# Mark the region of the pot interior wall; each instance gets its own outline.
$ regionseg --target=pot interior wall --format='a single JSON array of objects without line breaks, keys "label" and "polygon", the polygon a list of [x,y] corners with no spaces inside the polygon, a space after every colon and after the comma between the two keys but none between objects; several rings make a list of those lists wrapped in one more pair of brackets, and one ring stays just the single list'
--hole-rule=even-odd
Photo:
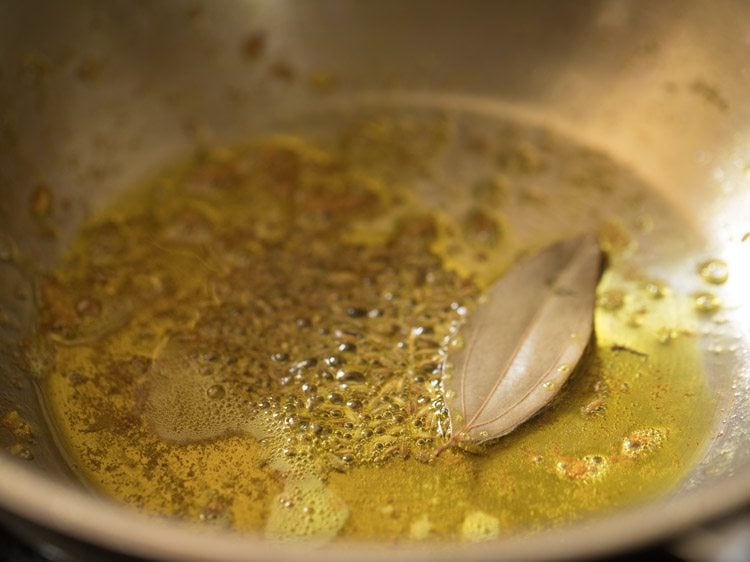
[{"label": "pot interior wall", "polygon": [[[605,151],[630,166],[688,217],[718,256],[747,264],[750,242],[743,244],[750,194],[750,5],[740,2],[640,2],[606,1],[442,4],[431,2],[238,1],[133,3],[124,1],[60,3],[37,0],[0,6],[0,319],[0,412],[17,406],[38,432],[31,465],[65,479],[71,478],[48,432],[31,383],[15,347],[33,319],[34,274],[54,263],[82,220],[124,188],[203,143],[243,138],[310,112],[347,103],[442,104],[447,107],[507,115],[552,127]],[[734,352],[705,354],[707,368],[719,407],[714,441],[680,493],[750,470],[750,448],[747,441],[748,375],[743,359],[750,331],[740,312],[748,297],[741,289],[750,282],[750,267],[734,269],[727,290],[727,337]],[[40,217],[33,210],[35,196],[47,188],[52,194],[52,214]],[[0,445],[8,447],[13,438],[0,428]]]}]

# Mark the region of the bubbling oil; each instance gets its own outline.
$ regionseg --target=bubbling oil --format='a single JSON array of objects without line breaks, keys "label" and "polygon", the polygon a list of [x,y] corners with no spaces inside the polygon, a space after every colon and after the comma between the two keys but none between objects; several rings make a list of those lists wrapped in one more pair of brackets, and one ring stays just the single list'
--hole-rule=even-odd
[{"label": "bubbling oil", "polygon": [[[520,530],[539,529],[642,500],[673,487],[696,459],[710,426],[711,405],[694,336],[697,319],[720,308],[720,301],[684,295],[650,274],[647,264],[678,251],[663,236],[681,220],[633,176],[604,156],[541,129],[440,111],[383,111],[334,121],[312,120],[305,131],[265,136],[235,147],[203,147],[193,158],[133,190],[86,224],[61,265],[42,282],[39,339],[29,352],[44,357],[43,398],[72,465],[95,489],[148,512],[263,534],[271,539],[326,541],[349,537],[385,540],[451,538],[481,540]],[[453,374],[445,359],[451,348],[462,345],[460,326],[480,300],[482,292],[522,252],[583,230],[596,230],[611,262],[599,288],[595,342],[553,405],[512,434],[476,452],[453,450],[434,456],[450,435],[442,383]],[[722,272],[714,265],[706,275],[716,284]]]}]

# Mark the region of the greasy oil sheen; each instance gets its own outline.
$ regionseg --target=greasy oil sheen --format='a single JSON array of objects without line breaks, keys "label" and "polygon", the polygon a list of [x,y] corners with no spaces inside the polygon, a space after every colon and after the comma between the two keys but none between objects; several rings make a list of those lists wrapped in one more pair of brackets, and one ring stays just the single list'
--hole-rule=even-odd
[{"label": "greasy oil sheen", "polygon": [[[241,146],[203,148],[191,160],[132,190],[85,225],[58,268],[41,282],[39,335],[28,351],[41,376],[42,396],[71,466],[95,489],[147,512],[261,533],[272,538],[322,541],[350,537],[392,540],[446,538],[481,540],[516,531],[539,529],[644,500],[673,488],[697,459],[710,427],[712,406],[695,339],[696,314],[692,300],[642,272],[637,259],[658,247],[661,229],[680,225],[677,217],[633,178],[604,156],[543,131],[507,123],[490,130],[458,116],[379,115],[356,119],[339,133],[267,136]],[[461,327],[485,288],[524,252],[581,231],[595,231],[610,261],[598,290],[595,336],[584,358],[551,406],[509,435],[472,453],[458,447],[434,454],[450,437],[443,384],[453,371],[444,358],[462,344]],[[456,172],[457,153],[473,172]]]}]

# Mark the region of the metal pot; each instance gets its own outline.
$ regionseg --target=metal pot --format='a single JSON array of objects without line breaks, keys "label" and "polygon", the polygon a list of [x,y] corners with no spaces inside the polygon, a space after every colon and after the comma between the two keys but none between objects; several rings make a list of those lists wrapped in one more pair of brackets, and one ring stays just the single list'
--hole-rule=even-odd
[{"label": "metal pot", "polygon": [[[2,518],[27,535],[68,548],[83,544],[138,556],[179,560],[265,558],[392,559],[549,559],[606,553],[675,535],[750,500],[749,373],[750,318],[747,314],[750,249],[750,56],[750,5],[743,1],[694,1],[478,2],[448,3],[383,1],[375,3],[217,0],[210,2],[159,1],[150,3],[34,0],[0,5],[0,378],[0,413],[15,408],[36,430],[32,462],[0,454],[0,502]],[[196,530],[174,522],[156,521],[91,494],[73,479],[48,430],[30,377],[17,357],[17,347],[33,320],[33,274],[53,264],[84,217],[156,166],[186,152],[197,140],[237,138],[319,103],[327,74],[338,83],[328,100],[382,97],[414,104],[440,102],[454,108],[503,113],[551,126],[603,151],[632,167],[680,211],[706,240],[713,255],[730,262],[731,276],[724,289],[729,353],[706,353],[706,366],[718,411],[710,447],[679,490],[648,504],[526,538],[516,536],[473,547],[443,544],[425,547],[343,544],[312,553],[301,547],[272,545],[254,537]],[[0,427],[0,444],[7,447],[12,437]]]}]

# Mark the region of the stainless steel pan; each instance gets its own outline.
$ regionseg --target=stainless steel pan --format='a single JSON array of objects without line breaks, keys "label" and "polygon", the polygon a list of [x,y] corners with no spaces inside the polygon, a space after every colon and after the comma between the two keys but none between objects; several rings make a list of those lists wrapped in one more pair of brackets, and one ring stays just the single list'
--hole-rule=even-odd
[{"label": "stainless steel pan", "polygon": [[[0,3],[0,412],[17,408],[37,431],[31,461],[0,454],[0,505],[3,519],[32,537],[71,548],[71,539],[119,552],[174,560],[318,558],[543,559],[600,554],[675,535],[746,503],[750,498],[750,440],[748,436],[750,321],[750,243],[744,235],[750,230],[750,4],[742,1],[702,1],[460,2],[228,1],[29,1]],[[550,126],[605,151],[633,168],[687,217],[713,254],[730,262],[731,277],[724,289],[726,346],[704,356],[718,410],[712,441],[704,457],[679,490],[652,503],[528,538],[512,537],[475,547],[339,545],[317,553],[302,548],[274,546],[256,538],[196,531],[173,523],[152,520],[87,492],[72,478],[46,429],[28,370],[16,350],[33,317],[33,276],[53,263],[84,217],[141,176],[189,150],[197,142],[238,138],[321,104],[354,99],[390,99],[393,103],[444,104],[451,108],[502,114]],[[51,215],[33,211],[49,189],[52,195]],[[0,427],[0,446],[9,447],[13,437]],[[336,78],[333,92],[321,92],[329,76]]]}]

